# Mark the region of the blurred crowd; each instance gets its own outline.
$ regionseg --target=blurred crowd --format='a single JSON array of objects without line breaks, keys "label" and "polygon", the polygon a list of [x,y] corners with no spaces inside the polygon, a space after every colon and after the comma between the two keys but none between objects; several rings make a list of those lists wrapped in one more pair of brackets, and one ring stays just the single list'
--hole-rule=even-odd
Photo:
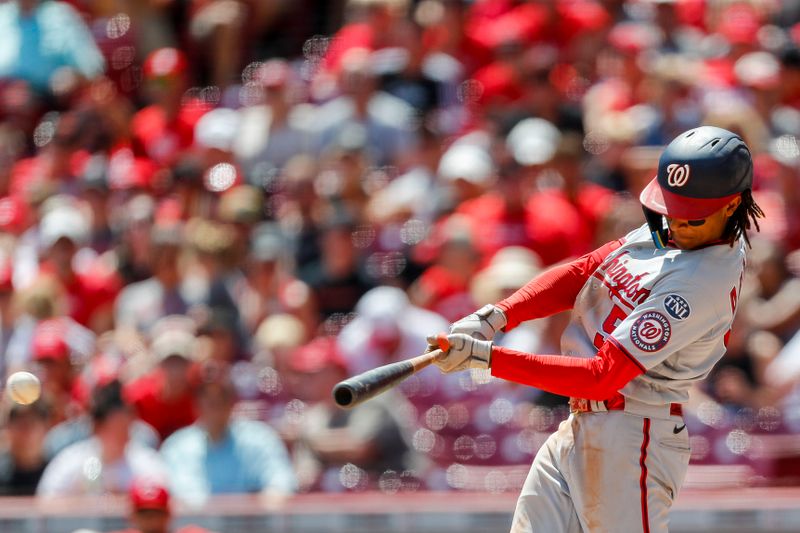
[{"label": "blurred crowd", "polygon": [[[587,252],[644,223],[637,195],[654,174],[661,148],[678,133],[704,123],[741,133],[755,156],[755,198],[767,214],[754,243],[728,354],[695,392],[688,418],[695,464],[747,466],[749,483],[799,484],[800,386],[800,5],[772,0],[376,0],[264,2],[257,0],[6,0],[0,8],[0,375],[26,369],[41,377],[44,397],[29,407],[4,402],[0,494],[52,496],[129,492],[144,478],[156,487],[146,497],[164,503],[163,490],[188,505],[201,505],[209,495],[248,492],[275,499],[299,491],[511,490],[519,485],[536,450],[569,412],[565,399],[474,371],[445,376],[428,368],[398,388],[349,411],[334,407],[331,386],[348,375],[424,352],[426,335],[446,330],[451,321],[512,293],[543,269]],[[521,326],[498,339],[504,345],[535,353],[558,353],[565,315]]]}]

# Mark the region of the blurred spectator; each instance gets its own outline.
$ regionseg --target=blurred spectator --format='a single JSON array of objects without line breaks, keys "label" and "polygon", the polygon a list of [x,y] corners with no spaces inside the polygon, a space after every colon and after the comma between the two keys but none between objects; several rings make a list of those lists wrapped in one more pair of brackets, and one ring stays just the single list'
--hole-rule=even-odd
[{"label": "blurred spectator", "polygon": [[198,378],[195,365],[198,355],[193,322],[185,317],[179,316],[168,316],[158,322],[154,327],[154,337],[150,348],[158,366],[144,376],[128,384],[125,388],[126,397],[131,403],[140,418],[154,428],[162,441],[175,431],[193,423],[197,416],[194,402],[196,382]]},{"label": "blurred spectator", "polygon": [[243,320],[248,331],[253,333],[258,325],[269,316],[275,313],[291,313],[299,317],[310,334],[317,326],[317,318],[312,299],[311,290],[306,284],[295,277],[288,241],[275,223],[264,223],[253,228],[248,258],[245,264],[245,281],[237,296],[237,306],[241,310]]},{"label": "blurred spectator", "polygon": [[445,331],[448,326],[444,318],[433,312],[413,305],[404,290],[396,287],[380,286],[370,290],[360,299],[355,307],[356,317],[344,327],[338,337],[338,348],[350,372],[354,374],[391,362],[407,358],[411,355],[425,352],[427,344],[421,333],[425,331]]},{"label": "blurred spectator", "polygon": [[236,284],[244,278],[238,263],[244,258],[244,243],[236,241],[238,236],[234,226],[230,224],[221,223],[198,217],[190,220],[186,228],[186,237],[195,253],[196,261],[191,276],[197,302],[213,308],[227,309],[233,316],[236,323],[235,327],[239,327],[239,311],[234,302]]},{"label": "blurred spectator", "polygon": [[322,152],[338,143],[343,146],[353,143],[352,139],[342,138],[342,132],[355,131],[355,127],[345,130],[348,125],[357,125],[364,130],[362,137],[369,140],[368,162],[375,165],[399,164],[413,146],[415,139],[412,120],[414,109],[401,99],[377,89],[377,81],[368,51],[364,49],[351,49],[343,58],[339,82],[342,95],[319,106],[314,112],[313,132],[316,136],[317,151]]},{"label": "blurred spectator", "polygon": [[172,518],[172,512],[170,502],[170,495],[166,486],[162,483],[147,479],[137,479],[132,483],[129,493],[130,514],[128,518],[131,528],[115,533],[209,533],[206,529],[192,525],[185,526],[178,529],[171,528]]},{"label": "blurred spectator", "polygon": [[579,256],[591,250],[599,220],[604,216],[611,204],[612,194],[608,189],[588,182],[583,177],[582,160],[585,154],[580,136],[574,132],[559,136],[554,148],[549,172],[541,172],[536,178],[536,191],[529,197],[526,206],[534,248],[546,266],[569,257]]},{"label": "blurred spectator", "polygon": [[37,486],[47,464],[43,446],[45,434],[50,421],[50,414],[46,403],[40,400],[30,405],[13,404],[8,411],[6,429],[7,446],[0,454],[0,495],[9,496],[31,496],[35,494]]},{"label": "blurred spectator", "polygon": [[[410,445],[409,429],[411,421],[405,418],[409,410],[403,409],[404,399],[397,392],[387,393],[349,410],[343,410],[335,405],[330,391],[336,383],[347,377],[347,370],[333,337],[320,337],[298,349],[289,357],[288,380],[291,393],[306,405],[302,418],[290,418],[282,428],[282,434],[290,444],[301,491],[321,490],[334,492],[349,489],[375,488],[408,478],[410,471],[421,466]],[[350,472],[347,468],[347,464],[358,466]]]},{"label": "blurred spectator", "polygon": [[232,419],[231,415],[236,401],[236,391],[231,380],[221,374],[208,376],[200,385],[197,398],[199,417],[195,424],[177,431],[162,444],[161,453],[169,468],[172,493],[178,498],[194,505],[201,505],[211,494],[242,493],[259,493],[269,498],[288,494],[295,491],[296,481],[286,449],[274,431],[266,424],[260,421]]},{"label": "blurred spectator", "polygon": [[410,219],[420,220],[426,223],[432,222],[443,202],[443,193],[437,181],[436,172],[442,152],[442,140],[439,134],[431,128],[423,128],[420,133],[420,142],[415,155],[411,158],[410,169],[391,181],[384,187],[371,196],[367,210],[368,220],[382,225],[403,223]]},{"label": "blurred spectator", "polygon": [[245,88],[253,97],[253,104],[240,110],[240,122],[234,145],[234,150],[251,182],[269,177],[269,173],[275,169],[281,169],[296,154],[309,151],[312,147],[308,123],[310,119],[308,106],[297,105],[296,101],[298,97],[296,93],[300,88],[290,65],[287,61],[280,59],[272,59],[259,66],[252,74],[252,80]]},{"label": "blurred spectator", "polygon": [[727,343],[727,350],[724,356],[712,370],[705,384],[706,392],[715,400],[734,412],[745,407],[758,409],[775,404],[786,391],[782,391],[780,387],[769,387],[765,373],[769,364],[777,356],[782,344],[773,334],[754,328],[743,313],[737,316]]},{"label": "blurred spectator", "polygon": [[279,426],[281,420],[285,417],[293,399],[287,381],[289,361],[294,350],[307,342],[311,335],[298,318],[288,314],[277,313],[266,318],[257,328],[252,341],[253,356],[250,364],[234,369],[235,374],[241,367],[247,379],[239,379],[236,385],[244,404],[258,410],[260,419],[275,427]]},{"label": "blurred spectator", "polygon": [[[118,270],[125,286],[145,280],[151,276],[159,254],[151,254],[157,250],[151,248],[153,235],[156,231],[153,227],[156,205],[155,200],[148,194],[142,193],[132,197],[122,205],[118,213],[111,214],[115,224],[120,228],[120,234],[117,238],[116,257],[118,264]],[[116,325],[120,326],[120,316],[115,316]],[[119,301],[120,296],[117,297],[117,306]]]},{"label": "blurred spectator", "polygon": [[235,110],[223,107],[218,107],[207,112],[196,122],[194,134],[194,147],[193,152],[205,170],[203,181],[206,188],[215,192],[221,192],[243,182],[243,174],[233,153],[236,135],[240,122],[240,116]]},{"label": "blurred spectator", "polygon": [[97,332],[104,332],[113,326],[113,302],[120,288],[120,281],[110,264],[101,259],[93,259],[90,255],[85,257],[82,269],[78,260],[81,249],[88,242],[90,227],[86,216],[78,206],[72,204],[68,198],[52,198],[48,201],[52,206],[43,216],[39,227],[41,244],[44,253],[41,268],[42,274],[54,277],[62,286],[66,296],[67,314],[79,323]]},{"label": "blurred spectator", "polygon": [[134,417],[133,408],[123,400],[121,383],[116,380],[98,386],[92,393],[90,409],[93,423],[93,433],[90,438],[70,445],[55,456],[46,469],[37,490],[37,495],[44,497],[86,495],[119,494],[127,492],[135,478],[144,477],[166,482],[166,470],[157,452],[130,439],[130,430]]},{"label": "blurred spectator", "polygon": [[470,280],[480,268],[481,255],[476,248],[473,235],[469,232],[473,228],[462,215],[453,215],[441,228],[441,233],[445,234],[440,239],[436,261],[419,276],[408,290],[411,301],[416,305],[433,311],[452,321],[457,320],[465,310],[474,307],[468,289]]},{"label": "blurred spectator", "polygon": [[421,41],[432,54],[437,53],[454,58],[463,69],[465,76],[473,73],[477,68],[486,64],[492,59],[491,51],[481,42],[472,35],[465,23],[470,12],[470,4],[461,0],[443,0],[417,6],[414,19],[425,28]]},{"label": "blurred spectator", "polygon": [[380,89],[402,100],[414,108],[423,121],[436,119],[436,111],[441,105],[445,94],[444,83],[453,81],[460,70],[458,66],[448,69],[443,58],[435,58],[440,61],[426,61],[426,52],[421,41],[421,31],[416,25],[403,25],[398,32],[398,46],[372,52],[371,61],[378,76]]},{"label": "blurred spectator", "polygon": [[116,301],[115,320],[117,327],[128,327],[147,333],[155,322],[167,315],[182,314],[187,312],[190,304],[179,268],[179,261],[183,237],[181,224],[167,226],[154,224],[150,232],[150,243],[148,257],[151,263],[152,277],[140,282],[130,284],[122,290]]},{"label": "blurred spectator", "polygon": [[362,49],[366,51],[373,51],[392,45],[398,30],[402,28],[405,23],[405,16],[409,2],[405,0],[347,0],[347,10],[350,20],[336,34],[333,38],[333,43],[328,50],[323,60],[323,66],[325,71],[335,74],[339,73],[342,68],[347,68],[344,64],[349,53],[356,49]]},{"label": "blurred spectator", "polygon": [[0,376],[4,377],[6,369],[8,365],[7,358],[7,351],[13,335],[14,326],[17,319],[16,313],[13,307],[13,287],[12,280],[13,270],[9,260],[0,259]]},{"label": "blurred spectator", "polygon": [[198,310],[198,319],[199,323],[198,336],[200,340],[197,357],[202,361],[211,361],[225,366],[247,358],[247,347],[244,345],[238,325],[238,321],[235,312],[227,307],[213,307]]},{"label": "blurred spectator", "polygon": [[448,210],[453,210],[464,202],[477,198],[489,190],[494,183],[496,176],[496,169],[494,160],[488,150],[490,140],[485,132],[474,132],[457,140],[446,150],[439,161],[437,173],[442,185],[447,189],[449,203]]},{"label": "blurred spectator", "polygon": [[32,359],[33,345],[33,339],[36,327],[39,322],[53,317],[61,306],[61,294],[59,284],[52,278],[41,277],[24,289],[15,292],[12,303],[13,307],[17,314],[13,329],[10,333],[4,360],[4,370],[6,374],[29,367]]},{"label": "blurred spectator", "polygon": [[320,258],[319,234],[323,215],[323,202],[317,193],[317,188],[319,165],[310,153],[301,153],[294,156],[285,166],[279,178],[280,190],[283,197],[275,210],[275,215],[279,224],[289,240],[293,243],[295,264],[298,270]]},{"label": "blurred spectator", "polygon": [[52,406],[51,420],[54,424],[78,415],[85,408],[86,392],[78,378],[81,364],[94,354],[94,338],[90,333],[66,317],[58,317],[39,322],[34,329],[32,344],[32,355],[34,370],[42,383],[42,398]]},{"label": "blurred spectator", "polygon": [[189,85],[187,57],[181,50],[174,48],[163,48],[150,53],[143,64],[144,91],[150,104],[136,113],[131,123],[131,129],[135,143],[142,149],[145,155],[160,164],[174,163],[185,149],[193,145],[195,127],[198,121],[211,108],[199,98],[185,95]]},{"label": "blurred spectator", "polygon": [[762,239],[755,243],[750,258],[755,275],[751,296],[742,302],[742,312],[754,327],[775,334],[785,343],[793,336],[800,326],[800,278],[792,274],[788,268],[785,252],[780,244]]},{"label": "blurred spectator", "polygon": [[352,236],[356,223],[344,213],[333,214],[327,221],[320,236],[321,257],[318,261],[305,265],[299,272],[301,279],[310,285],[321,320],[338,313],[348,313],[354,308],[358,299],[374,284],[363,272],[358,251],[354,244]]},{"label": "blurred spectator", "polygon": [[258,3],[251,6],[248,2],[241,0],[194,0],[190,5],[189,35],[194,45],[200,53],[197,58],[199,65],[203,65],[206,76],[211,85],[223,88],[236,81],[238,72],[242,65],[243,46],[240,40],[248,23],[258,20],[264,22],[261,18],[273,12],[274,6],[262,6]]},{"label": "blurred spectator", "polygon": [[13,0],[0,5],[0,30],[5,37],[0,62],[0,78],[12,78],[25,80],[38,91],[53,91],[62,87],[71,77],[80,76],[89,79],[99,76],[104,70],[104,60],[88,28],[79,14],[65,1]]}]

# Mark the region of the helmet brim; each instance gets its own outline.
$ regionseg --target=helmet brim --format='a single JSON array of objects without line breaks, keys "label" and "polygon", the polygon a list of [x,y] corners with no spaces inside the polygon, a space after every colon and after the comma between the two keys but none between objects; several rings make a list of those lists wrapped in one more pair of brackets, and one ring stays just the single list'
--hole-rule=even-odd
[{"label": "helmet brim", "polygon": [[703,219],[720,210],[729,202],[742,193],[737,193],[719,198],[693,198],[678,195],[662,188],[656,176],[641,193],[639,199],[642,205],[657,213],[674,218],[686,220],[694,220]]}]

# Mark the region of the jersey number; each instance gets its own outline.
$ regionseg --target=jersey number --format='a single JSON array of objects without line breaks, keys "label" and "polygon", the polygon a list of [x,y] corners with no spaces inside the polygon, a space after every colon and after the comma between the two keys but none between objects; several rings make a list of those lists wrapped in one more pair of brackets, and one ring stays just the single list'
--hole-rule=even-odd
[{"label": "jersey number", "polygon": [[621,321],[622,321],[629,315],[621,308],[616,303],[602,324],[602,335],[599,331],[595,336],[593,342],[594,346],[599,350],[606,340],[606,335],[610,335],[614,331]]}]

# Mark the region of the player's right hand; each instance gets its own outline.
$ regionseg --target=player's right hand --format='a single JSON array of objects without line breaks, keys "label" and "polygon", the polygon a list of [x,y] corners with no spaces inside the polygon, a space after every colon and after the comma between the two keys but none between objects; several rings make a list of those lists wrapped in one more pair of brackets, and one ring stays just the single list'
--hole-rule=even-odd
[{"label": "player's right hand", "polygon": [[462,333],[480,340],[493,340],[496,333],[506,325],[507,319],[502,310],[496,306],[491,304],[487,304],[478,310],[453,323],[450,329],[450,334]]},{"label": "player's right hand", "polygon": [[455,334],[430,336],[426,339],[429,345],[437,344],[444,353],[433,363],[444,373],[456,372],[470,368],[485,369],[490,368],[492,345],[491,341],[477,339],[462,333]]}]

